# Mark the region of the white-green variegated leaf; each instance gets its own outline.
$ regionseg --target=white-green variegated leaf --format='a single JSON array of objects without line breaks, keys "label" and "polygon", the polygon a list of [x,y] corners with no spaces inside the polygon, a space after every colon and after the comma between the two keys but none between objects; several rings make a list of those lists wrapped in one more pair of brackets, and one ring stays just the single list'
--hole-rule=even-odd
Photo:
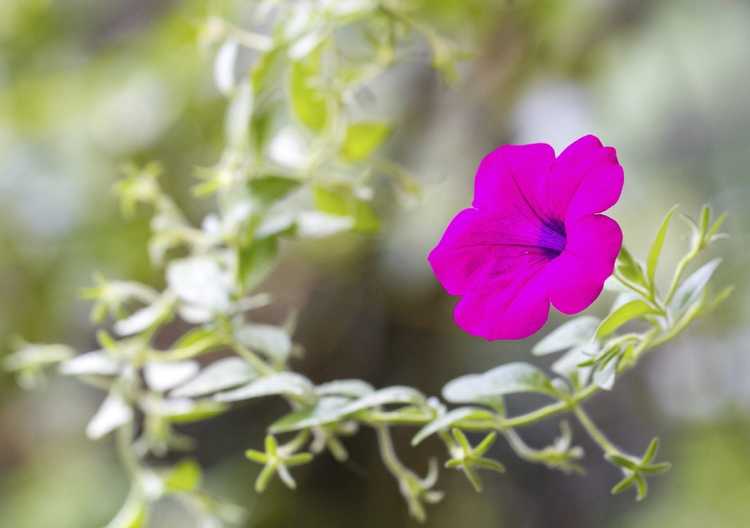
[{"label": "white-green variegated leaf", "polygon": [[65,375],[97,375],[110,376],[117,375],[120,371],[122,366],[120,362],[113,358],[107,351],[101,350],[82,354],[60,364],[60,372]]},{"label": "white-green variegated leaf", "polygon": [[566,350],[574,346],[580,345],[592,339],[599,323],[599,319],[592,316],[584,315],[573,319],[564,323],[554,330],[535,345],[532,351],[535,355],[543,355]]},{"label": "white-green variegated leaf", "polygon": [[457,422],[464,420],[492,420],[496,415],[484,409],[473,407],[461,407],[450,411],[424,426],[412,439],[411,444],[416,446],[426,438],[440,431],[446,430]]},{"label": "white-green variegated leaf", "polygon": [[244,360],[238,357],[228,357],[217,361],[206,367],[196,376],[185,384],[178,387],[170,393],[175,397],[195,397],[202,396],[248,383],[258,377],[257,372]]},{"label": "white-green variegated leaf", "polygon": [[410,387],[402,386],[393,386],[376,391],[350,403],[344,410],[346,414],[351,414],[363,410],[390,404],[424,404],[425,400],[424,396],[418,391]]},{"label": "white-green variegated leaf", "polygon": [[144,367],[144,377],[147,384],[150,388],[156,391],[166,391],[185,383],[196,375],[200,368],[199,364],[194,361],[160,362],[155,361],[147,363]]},{"label": "white-green variegated leaf", "polygon": [[467,375],[451,381],[443,389],[443,395],[446,400],[453,403],[494,403],[500,400],[503,395],[522,392],[533,392],[552,395],[555,391],[550,381],[542,371],[532,365],[526,363],[516,362],[497,367],[483,374]]},{"label": "white-green variegated leaf", "polygon": [[721,258],[716,258],[705,264],[686,279],[677,290],[672,301],[671,306],[677,313],[681,313],[688,307],[697,302],[701,297],[708,283],[721,262]]},{"label": "white-green variegated leaf", "polygon": [[374,392],[374,388],[368,383],[361,380],[351,379],[346,380],[337,380],[319,385],[314,389],[319,396],[345,396],[351,398],[360,398]]},{"label": "white-green variegated leaf", "polygon": [[347,406],[351,401],[349,398],[337,396],[327,396],[322,398],[313,406],[293,412],[281,418],[272,424],[269,431],[274,434],[294,431],[327,424],[338,420],[348,414],[347,410]]},{"label": "white-green variegated leaf", "polygon": [[252,350],[260,352],[282,363],[286,361],[292,350],[293,344],[291,338],[286,330],[282,327],[263,324],[244,324],[235,331],[235,337],[241,343]]},{"label": "white-green variegated leaf", "polygon": [[213,397],[218,401],[228,402],[245,400],[264,396],[275,395],[286,395],[304,397],[312,394],[314,388],[308,379],[301,375],[289,372],[280,372],[256,380],[246,385],[233,390],[218,393]]},{"label": "white-green variegated leaf", "polygon": [[116,429],[132,421],[133,417],[133,410],[124,398],[119,394],[115,392],[111,392],[101,405],[96,413],[87,426],[86,431],[87,436],[92,439],[99,439]]}]

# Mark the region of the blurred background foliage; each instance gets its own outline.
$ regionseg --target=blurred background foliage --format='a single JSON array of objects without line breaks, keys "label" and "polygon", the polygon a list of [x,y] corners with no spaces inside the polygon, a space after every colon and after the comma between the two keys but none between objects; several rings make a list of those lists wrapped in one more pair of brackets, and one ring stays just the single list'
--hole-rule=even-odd
[{"label": "blurred background foliage", "polygon": [[[492,453],[510,466],[507,475],[486,480],[484,493],[478,496],[456,473],[441,476],[449,497],[433,509],[427,526],[618,527],[743,527],[750,516],[750,368],[746,255],[750,191],[750,107],[746,102],[750,70],[750,5],[744,1],[522,0],[424,0],[419,16],[476,48],[476,57],[461,66],[457,86],[448,87],[430,67],[427,49],[376,82],[371,105],[393,117],[394,129],[387,153],[406,166],[425,187],[420,203],[404,208],[380,199],[384,230],[375,237],[349,234],[286,247],[283,262],[265,285],[280,301],[263,315],[273,321],[291,309],[301,309],[297,339],[308,351],[295,367],[317,382],[356,376],[378,385],[405,384],[435,394],[446,380],[527,355],[532,343],[486,343],[462,334],[451,323],[452,304],[431,275],[425,256],[454,212],[469,202],[475,166],[481,155],[501,143],[545,141],[559,149],[589,131],[617,148],[626,173],[626,192],[612,214],[621,222],[630,251],[643,255],[662,214],[675,202],[694,215],[703,201],[730,213],[721,277],[739,288],[724,307],[621,381],[616,392],[598,397],[590,409],[613,439],[632,451],[642,451],[655,432],[663,438],[663,456],[675,464],[643,505],[608,493],[616,472],[578,435],[587,451],[587,477],[569,476],[515,460],[501,444]],[[86,303],[77,296],[95,272],[162,285],[147,261],[147,216],[123,220],[111,189],[124,162],[160,160],[166,168],[162,184],[195,220],[211,205],[190,195],[196,169],[214,164],[222,148],[224,101],[212,84],[212,55],[198,43],[206,18],[218,15],[241,27],[247,2],[170,0],[2,0],[0,8],[0,334],[45,342],[65,341],[84,351],[95,347]],[[127,485],[108,442],[91,443],[82,432],[102,395],[68,380],[52,380],[43,391],[21,393],[7,375],[0,382],[0,519],[13,528],[81,528],[102,526],[121,503]],[[274,484],[260,501],[251,488],[259,468],[242,460],[245,447],[261,444],[265,426],[284,410],[280,401],[252,402],[220,418],[185,428],[199,440],[198,458],[207,468],[208,489],[249,508],[249,526],[411,526],[400,496],[378,459],[373,438],[363,434],[350,441],[351,461],[341,465],[324,458],[301,470],[296,493]],[[191,526],[168,502],[151,523],[156,527]],[[401,452],[412,467],[423,468],[440,445]],[[542,446],[557,427],[552,422],[529,430],[529,442]],[[667,250],[676,259],[680,237],[674,235]],[[525,397],[510,401],[519,411],[531,405]]]}]

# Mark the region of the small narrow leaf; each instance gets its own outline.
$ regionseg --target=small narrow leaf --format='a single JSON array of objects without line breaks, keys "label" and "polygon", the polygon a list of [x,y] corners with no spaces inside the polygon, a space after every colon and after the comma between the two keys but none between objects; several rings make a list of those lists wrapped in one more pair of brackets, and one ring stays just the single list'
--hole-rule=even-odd
[{"label": "small narrow leaf", "polygon": [[645,278],[643,269],[641,265],[630,253],[623,245],[617,260],[617,269],[619,273],[629,281],[635,284],[648,287],[648,284]]},{"label": "small narrow leaf", "polygon": [[255,239],[239,251],[239,255],[238,272],[240,281],[244,290],[251,290],[260,284],[268,275],[273,269],[278,253],[278,240],[274,237]]},{"label": "small narrow leaf", "polygon": [[348,415],[362,410],[389,404],[421,404],[425,402],[424,396],[418,391],[410,387],[402,386],[394,386],[379,390],[355,401],[345,407],[344,414]]},{"label": "small narrow leaf", "polygon": [[195,490],[199,487],[202,475],[202,471],[199,465],[195,460],[187,459],[179,463],[166,474],[164,478],[164,485],[168,491],[177,492],[191,492]]},{"label": "small narrow leaf", "polygon": [[315,51],[311,52],[303,60],[292,62],[289,84],[289,91],[292,109],[298,120],[314,131],[319,132],[326,126],[328,120],[327,99],[319,86],[321,65],[321,51],[322,47],[318,47]]},{"label": "small narrow leaf", "polygon": [[605,338],[613,333],[623,325],[637,318],[651,314],[658,314],[659,312],[642,300],[635,300],[625,304],[607,316],[600,324],[596,332],[596,337],[599,339]]},{"label": "small narrow leaf", "polygon": [[464,420],[492,420],[495,416],[490,412],[481,408],[471,407],[462,407],[453,410],[443,415],[424,426],[412,439],[411,443],[414,447],[431,435],[447,429],[457,422]]},{"label": "small narrow leaf", "polygon": [[258,377],[257,372],[245,361],[238,357],[229,357],[217,361],[206,367],[194,378],[171,392],[173,397],[197,397],[244,384]]},{"label": "small narrow leaf", "polygon": [[374,392],[372,385],[361,380],[353,379],[348,380],[337,380],[319,385],[315,390],[318,395],[323,396],[343,396],[353,398],[360,398]]},{"label": "small narrow leaf", "polygon": [[669,210],[665,216],[649,251],[647,262],[647,276],[652,292],[655,287],[654,285],[656,270],[668,229],[672,217],[678,206],[675,205]]},{"label": "small narrow leaf", "polygon": [[686,279],[677,290],[671,305],[675,309],[677,313],[681,313],[683,310],[692,305],[700,299],[708,283],[721,262],[721,258],[716,258],[705,264]]},{"label": "small narrow leaf", "polygon": [[199,364],[194,361],[187,361],[171,362],[155,361],[147,363],[144,367],[144,377],[148,386],[155,391],[166,391],[185,383],[196,375],[200,368]]}]

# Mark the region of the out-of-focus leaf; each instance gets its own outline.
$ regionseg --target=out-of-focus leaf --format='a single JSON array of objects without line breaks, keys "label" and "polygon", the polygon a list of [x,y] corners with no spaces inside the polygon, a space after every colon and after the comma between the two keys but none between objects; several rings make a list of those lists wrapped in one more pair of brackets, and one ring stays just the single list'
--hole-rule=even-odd
[{"label": "out-of-focus leaf", "polygon": [[297,118],[305,125],[314,131],[321,131],[326,125],[328,118],[327,100],[318,83],[320,83],[321,55],[322,47],[318,47],[315,51],[311,52],[303,59],[292,63],[290,75],[289,88],[292,109]]},{"label": "out-of-focus leaf", "polygon": [[268,175],[252,179],[248,182],[248,186],[253,197],[265,205],[270,205],[280,200],[298,188],[302,184],[299,180],[276,175]]},{"label": "out-of-focus leaf", "polygon": [[60,372],[65,375],[95,375],[112,376],[118,374],[121,368],[120,362],[113,358],[105,351],[94,351],[79,355],[60,364]]},{"label": "out-of-focus leaf", "polygon": [[355,223],[354,218],[350,217],[339,216],[313,211],[300,213],[297,218],[298,234],[303,237],[317,238],[330,236],[353,228]]},{"label": "out-of-focus leaf", "polygon": [[217,361],[206,367],[195,377],[183,385],[178,387],[171,392],[171,396],[180,398],[185,397],[194,398],[247,383],[257,378],[258,374],[247,362],[238,357],[228,357]]},{"label": "out-of-focus leaf", "polygon": [[308,379],[301,375],[289,372],[280,372],[256,380],[242,387],[229,391],[217,393],[214,397],[217,401],[227,402],[251,399],[264,396],[275,395],[286,395],[304,397],[313,393],[313,386]]},{"label": "out-of-focus leaf", "polygon": [[239,46],[237,42],[232,40],[227,40],[218,50],[214,63],[214,81],[219,91],[225,95],[229,95],[234,87],[235,81],[235,76],[234,72]]},{"label": "out-of-focus leaf", "polygon": [[172,261],[167,270],[167,281],[170,289],[176,293],[179,298],[191,306],[204,311],[210,314],[218,312],[226,312],[230,305],[230,299],[231,279],[228,273],[222,269],[216,260],[207,256],[201,256]]},{"label": "out-of-focus leaf", "polygon": [[671,304],[677,313],[681,313],[684,309],[698,301],[703,293],[708,283],[721,262],[721,258],[716,258],[705,264],[686,279],[677,290]]},{"label": "out-of-focus leaf", "polygon": [[390,127],[384,123],[378,122],[358,122],[352,124],[348,127],[344,141],[341,148],[341,154],[344,159],[351,162],[355,162],[363,160],[369,157],[383,142],[390,132]]},{"label": "out-of-focus leaf", "polygon": [[647,262],[647,276],[651,289],[655,288],[654,283],[656,270],[670,222],[673,215],[677,208],[677,206],[673,206],[667,213],[664,218],[649,251]]},{"label": "out-of-focus leaf", "polygon": [[596,332],[596,337],[600,339],[604,338],[610,335],[625,324],[637,318],[651,314],[658,314],[658,311],[642,300],[634,300],[618,308],[607,316],[600,324]]},{"label": "out-of-focus leaf", "polygon": [[202,474],[201,468],[195,460],[187,459],[180,462],[171,469],[164,477],[164,485],[167,490],[173,492],[190,492],[196,490],[200,485]]},{"label": "out-of-focus leaf", "polygon": [[114,519],[107,524],[105,528],[145,528],[147,520],[147,506],[144,498],[140,492],[131,491],[125,503]]},{"label": "out-of-focus leaf", "polygon": [[353,228],[361,232],[376,232],[379,228],[379,220],[370,203],[355,196],[349,188],[342,186],[327,187],[319,186],[314,187],[314,197],[316,208],[323,213],[352,218],[354,223]]},{"label": "out-of-focus leaf", "polygon": [[147,384],[150,388],[156,391],[166,391],[185,383],[196,375],[200,368],[198,363],[194,361],[184,361],[168,362],[150,361],[144,367],[144,377]]},{"label": "out-of-focus leaf", "polygon": [[322,397],[314,406],[293,412],[281,418],[272,424],[269,430],[273,434],[295,431],[322,425],[336,421],[347,414],[351,414],[347,410],[347,405],[352,401],[348,398],[335,396]]},{"label": "out-of-focus leaf", "polygon": [[225,131],[228,143],[231,147],[240,148],[247,143],[254,102],[253,92],[250,86],[249,82],[243,82],[236,87],[226,112],[225,123]]},{"label": "out-of-focus leaf", "polygon": [[110,432],[132,421],[133,417],[133,410],[121,395],[116,392],[111,391],[87,426],[86,433],[88,437],[95,440],[101,438]]},{"label": "out-of-focus leaf", "polygon": [[376,391],[363,397],[351,403],[345,407],[343,414],[351,414],[366,409],[389,404],[423,404],[425,400],[424,396],[418,391],[410,387],[402,386],[393,386]]},{"label": "out-of-focus leaf", "polygon": [[484,409],[473,407],[460,407],[452,410],[429,423],[417,432],[410,443],[415,446],[431,435],[443,430],[447,429],[457,422],[464,420],[492,420],[496,417],[492,413]]},{"label": "out-of-focus leaf", "polygon": [[19,342],[16,351],[10,354],[3,359],[3,367],[7,370],[13,372],[31,368],[41,368],[62,362],[73,356],[74,350],[66,345],[52,344],[43,344]]},{"label": "out-of-focus leaf", "polygon": [[268,275],[272,270],[278,254],[278,240],[274,237],[257,238],[245,247],[240,250],[238,270],[240,280],[245,290],[251,290],[261,283]]},{"label": "out-of-focus leaf", "polygon": [[162,295],[161,297],[148,306],[138,310],[126,318],[118,321],[114,325],[114,329],[117,334],[124,336],[139,333],[165,321],[171,315],[174,298],[169,295]]},{"label": "out-of-focus leaf", "polygon": [[539,341],[532,349],[532,353],[536,355],[544,355],[568,349],[574,346],[579,345],[591,340],[599,323],[599,319],[595,317],[584,315],[573,319],[563,324]]},{"label": "out-of-focus leaf", "polygon": [[369,383],[360,380],[354,379],[348,379],[344,380],[337,380],[319,385],[314,389],[319,396],[345,396],[351,398],[361,398],[375,391]]},{"label": "out-of-focus leaf", "polygon": [[235,331],[235,338],[244,345],[253,350],[258,351],[270,357],[279,362],[285,362],[291,353],[293,344],[291,338],[286,330],[282,327],[263,324],[244,324]]},{"label": "out-of-focus leaf", "polygon": [[530,364],[517,362],[500,366],[481,374],[463,376],[449,382],[443,389],[443,395],[446,400],[453,403],[488,403],[492,404],[500,400],[503,395],[522,392],[533,392],[551,395],[556,392],[550,381],[542,371]]}]

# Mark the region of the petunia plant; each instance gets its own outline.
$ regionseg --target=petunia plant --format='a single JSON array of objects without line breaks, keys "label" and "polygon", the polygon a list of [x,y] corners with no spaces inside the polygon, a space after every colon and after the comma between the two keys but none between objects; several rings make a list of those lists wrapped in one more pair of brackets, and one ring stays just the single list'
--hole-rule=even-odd
[{"label": "petunia plant", "polygon": [[[255,321],[254,310],[273,302],[272,292],[263,291],[263,280],[276,265],[280,244],[347,231],[374,232],[380,222],[371,204],[376,179],[388,181],[398,193],[416,195],[417,187],[404,168],[376,154],[389,133],[390,125],[378,119],[361,119],[358,99],[374,79],[419,45],[431,48],[434,65],[451,80],[462,49],[416,19],[407,2],[372,1],[336,2],[260,2],[253,12],[258,30],[246,31],[217,18],[207,20],[201,43],[215,55],[216,86],[227,98],[226,147],[215,167],[203,170],[195,194],[214,197],[217,208],[195,226],[159,185],[160,166],[129,167],[117,188],[125,213],[142,204],[153,209],[150,257],[164,272],[166,286],[162,291],[137,282],[99,278],[84,294],[95,303],[91,317],[103,326],[97,333],[99,349],[77,355],[67,346],[21,342],[3,364],[30,387],[52,369],[102,389],[106,396],[85,431],[92,440],[115,434],[118,452],[131,481],[130,493],[108,528],[144,527],[154,504],[164,497],[175,497],[205,526],[232,525],[242,520],[242,509],[203,492],[200,466],[189,457],[174,465],[153,463],[166,454],[191,450],[193,440],[180,432],[180,424],[211,419],[250,399],[283,397],[290,410],[270,425],[263,449],[248,445],[247,460],[262,465],[255,487],[259,493],[278,482],[295,489],[294,468],[328,454],[339,461],[347,460],[346,438],[363,429],[374,432],[383,461],[416,519],[425,520],[427,506],[443,499],[435,460],[423,476],[401,462],[390,432],[395,427],[412,427],[414,447],[434,437],[445,446],[445,468],[461,472],[478,492],[486,472],[504,473],[504,464],[489,457],[491,444],[503,438],[520,458],[566,472],[583,471],[583,450],[574,444],[567,416],[578,421],[622,477],[611,488],[614,494],[633,489],[638,500],[647,496],[647,479],[670,468],[657,457],[657,438],[634,455],[610,440],[585,411],[585,402],[600,392],[611,390],[620,376],[729,296],[731,287],[715,293],[710,286],[718,258],[691,269],[719,238],[723,219],[704,206],[697,219],[685,218],[692,237],[667,286],[656,283],[656,269],[675,209],[667,214],[645,259],[637,259],[622,246],[623,234],[615,220],[601,214],[619,199],[625,176],[614,150],[592,136],[582,137],[557,156],[549,145],[505,145],[490,154],[478,165],[473,206],[457,213],[428,259],[446,293],[459,297],[454,320],[466,332],[489,340],[526,338],[542,329],[551,305],[564,314],[582,313],[606,288],[617,294],[607,316],[578,315],[543,337],[530,351],[536,356],[559,355],[548,370],[525,362],[504,363],[486,372],[469,374],[447,382],[438,398],[406,386],[375,388],[363,380],[347,379],[320,383],[293,370],[292,360],[301,347],[294,340],[294,316],[274,325]],[[523,428],[547,420],[560,420],[560,435],[541,449],[525,444]],[[504,405],[507,395],[537,392],[548,401],[530,412],[512,415]],[[191,328],[164,349],[155,344],[156,333],[179,318]],[[361,47],[356,57],[348,47],[354,34]]]}]

